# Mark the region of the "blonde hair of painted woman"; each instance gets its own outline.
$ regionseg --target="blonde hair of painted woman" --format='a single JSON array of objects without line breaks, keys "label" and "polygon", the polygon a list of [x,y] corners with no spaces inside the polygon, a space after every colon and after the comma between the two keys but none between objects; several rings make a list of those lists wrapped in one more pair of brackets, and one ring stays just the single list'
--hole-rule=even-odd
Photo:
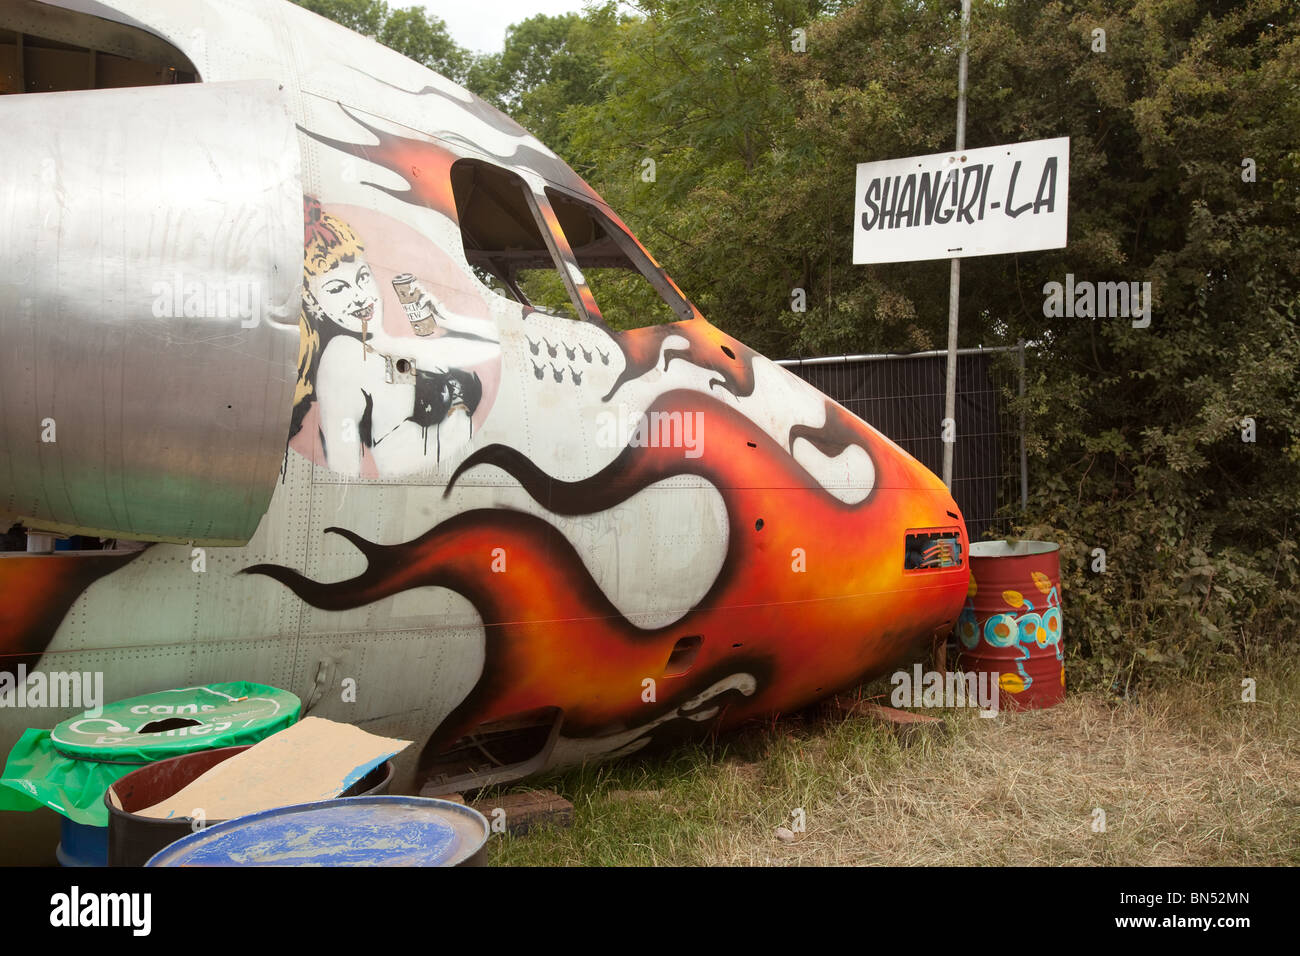
[{"label": "blonde hair of painted woman", "polygon": [[327,273],[342,263],[354,261],[364,254],[364,246],[354,231],[345,221],[324,211],[319,201],[313,197],[304,196],[304,269],[298,365],[298,379],[295,389],[290,438],[297,434],[316,394],[315,387],[316,372],[326,339],[341,329],[327,318],[308,286],[309,278]]}]

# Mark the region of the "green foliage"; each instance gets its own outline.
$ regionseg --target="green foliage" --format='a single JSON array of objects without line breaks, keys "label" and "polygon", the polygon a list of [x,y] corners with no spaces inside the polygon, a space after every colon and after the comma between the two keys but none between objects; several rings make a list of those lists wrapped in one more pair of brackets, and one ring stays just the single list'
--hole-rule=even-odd
[{"label": "green foliage", "polygon": [[372,38],[377,37],[388,14],[388,5],[382,0],[293,0],[300,6],[340,24],[353,31]]},{"label": "green foliage", "polygon": [[391,11],[376,39],[383,44],[435,71],[455,80],[461,80],[465,77],[472,58],[468,52],[456,44],[447,31],[444,21],[430,14],[422,7],[415,6]]},{"label": "green foliage", "polygon": [[569,293],[559,273],[553,269],[541,270],[522,270],[516,278],[521,290],[534,307],[553,314],[576,318],[576,313]]},{"label": "green foliage", "polygon": [[[1008,332],[1041,342],[1028,414],[1039,438],[1031,480],[1033,533],[1052,533],[1079,562],[1067,591],[1066,620],[1085,656],[1079,676],[1111,682],[1199,665],[1224,655],[1252,658],[1271,640],[1291,639],[1300,616],[1300,566],[1295,545],[1300,513],[1300,397],[1296,388],[1300,357],[1300,196],[1292,151],[1299,114],[1300,36],[1292,7],[1272,2],[1241,4],[1148,3],[1136,8],[1109,1],[1085,4],[1071,16],[1058,4],[1025,25],[1027,45],[1066,65],[1059,83],[1034,77],[1051,96],[1057,126],[1034,122],[1027,106],[1018,108],[1017,128],[994,128],[988,141],[1029,133],[1072,136],[1071,243],[1065,250],[1019,258],[1014,270],[996,260],[980,265],[987,312],[1005,322]],[[992,298],[1001,285],[1033,302],[1042,284],[1069,271],[1086,278],[1151,281],[1155,297],[1151,329],[1135,329],[1122,320],[1048,319]],[[1083,40],[1096,22],[1108,25],[1108,53],[1092,54]],[[1094,547],[1106,548],[1108,571],[1097,575],[1080,558]],[[1260,181],[1242,181],[1242,160],[1255,159]],[[1243,441],[1243,418],[1256,419],[1255,441]]]},{"label": "green foliage", "polygon": [[613,1],[589,9],[586,14],[538,15],[508,28],[502,53],[478,57],[467,75],[466,86],[513,117],[547,145],[572,161],[578,172],[590,172],[590,167],[570,146],[570,130],[581,124],[565,120],[570,108],[602,102],[606,92],[603,53],[614,41],[614,27],[622,20]]},{"label": "green foliage", "polygon": [[461,81],[468,74],[473,58],[469,52],[455,43],[447,31],[445,22],[419,5],[391,10],[385,0],[292,0],[298,5],[330,19],[356,32],[369,37],[421,64],[454,80]]}]

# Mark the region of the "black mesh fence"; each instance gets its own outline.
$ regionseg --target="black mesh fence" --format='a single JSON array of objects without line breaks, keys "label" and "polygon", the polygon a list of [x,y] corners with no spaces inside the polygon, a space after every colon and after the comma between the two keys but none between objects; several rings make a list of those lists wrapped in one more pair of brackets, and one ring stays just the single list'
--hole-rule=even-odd
[{"label": "black mesh fence", "polygon": [[[1022,500],[1021,439],[1019,422],[1009,408],[1020,387],[1021,349],[959,350],[957,367],[953,494],[965,518],[971,540],[1007,534],[1011,517]],[[942,475],[943,431],[946,354],[929,352],[910,355],[850,356],[835,359],[787,360],[779,363],[881,431],[938,475]]]}]

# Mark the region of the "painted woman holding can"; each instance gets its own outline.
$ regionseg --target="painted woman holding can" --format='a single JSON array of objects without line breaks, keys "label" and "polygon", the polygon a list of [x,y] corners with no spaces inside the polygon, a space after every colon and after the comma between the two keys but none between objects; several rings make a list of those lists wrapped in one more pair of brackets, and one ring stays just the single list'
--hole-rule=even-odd
[{"label": "painted woman holding can", "polygon": [[[343,474],[401,474],[418,470],[469,440],[472,417],[482,395],[482,384],[469,367],[499,356],[494,324],[489,321],[442,316],[447,328],[437,337],[395,337],[383,330],[383,298],[365,256],[365,247],[348,223],[324,211],[316,199],[306,198],[303,307],[300,322],[299,379],[290,434],[292,439],[303,428],[314,403],[318,412],[317,431],[327,468]],[[444,442],[443,427],[450,425],[453,431]]]}]

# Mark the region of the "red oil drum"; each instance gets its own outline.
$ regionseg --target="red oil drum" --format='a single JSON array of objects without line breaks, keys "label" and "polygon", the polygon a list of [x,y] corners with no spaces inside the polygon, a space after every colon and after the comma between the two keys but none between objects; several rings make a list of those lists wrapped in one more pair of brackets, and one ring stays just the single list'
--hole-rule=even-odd
[{"label": "red oil drum", "polygon": [[955,629],[960,643],[958,666],[964,672],[998,674],[999,708],[1043,708],[1055,705],[1064,698],[1065,681],[1061,643],[1062,625],[1060,594],[1059,544],[1037,541],[988,541],[972,543],[969,551],[971,574],[967,600]]}]

